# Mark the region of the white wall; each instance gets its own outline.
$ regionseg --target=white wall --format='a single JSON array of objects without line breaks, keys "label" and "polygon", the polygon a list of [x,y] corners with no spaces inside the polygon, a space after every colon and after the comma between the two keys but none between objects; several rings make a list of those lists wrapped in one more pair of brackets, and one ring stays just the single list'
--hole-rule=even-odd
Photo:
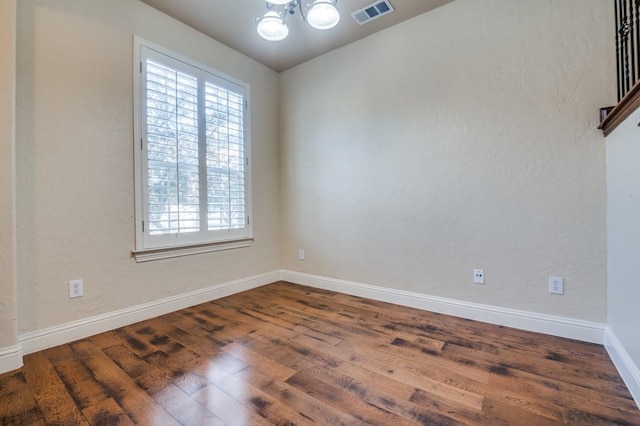
[{"label": "white wall", "polygon": [[636,376],[636,399],[640,402],[640,351],[640,188],[640,112],[639,109],[607,137],[606,145],[607,190],[608,268],[608,325],[615,335],[635,366]]},{"label": "white wall", "polygon": [[[205,288],[220,283],[276,270],[280,266],[279,235],[279,203],[277,110],[272,107],[278,102],[277,73],[135,0],[20,0],[18,5],[17,164],[19,331],[23,334]],[[133,121],[133,38],[134,34],[201,62],[250,84],[253,107],[252,121],[254,242],[253,247],[137,264],[130,253],[134,246]],[[68,300],[68,280],[84,278],[84,298]]]},{"label": "white wall", "polygon": [[15,68],[16,52],[15,48],[16,24],[16,4],[15,0],[0,1],[0,61],[0,371],[7,370],[18,367],[21,362],[17,345],[16,280],[15,225],[15,164],[14,160],[15,144]]},{"label": "white wall", "polygon": [[[459,0],[281,74],[282,177],[282,260],[285,269],[460,300],[604,323],[606,318],[605,142],[598,127],[598,108],[615,102],[612,4],[598,0],[535,1],[523,0]],[[547,294],[549,275],[564,276],[565,296]],[[485,269],[486,285],[472,285],[473,267]],[[306,249],[306,261],[297,261],[297,248]]]}]

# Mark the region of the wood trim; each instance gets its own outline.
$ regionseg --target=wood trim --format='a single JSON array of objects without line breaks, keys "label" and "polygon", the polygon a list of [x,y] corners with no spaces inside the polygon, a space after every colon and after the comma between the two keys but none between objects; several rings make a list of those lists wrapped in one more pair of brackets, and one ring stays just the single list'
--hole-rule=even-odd
[{"label": "wood trim", "polygon": [[640,107],[640,81],[634,85],[634,86],[612,110],[598,128],[601,129],[606,137],[620,124],[636,110]]}]

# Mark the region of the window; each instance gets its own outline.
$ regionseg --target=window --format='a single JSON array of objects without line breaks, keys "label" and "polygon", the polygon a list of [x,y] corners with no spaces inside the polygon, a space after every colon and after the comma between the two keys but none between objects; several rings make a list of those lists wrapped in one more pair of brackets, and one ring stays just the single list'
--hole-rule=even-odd
[{"label": "window", "polygon": [[137,39],[138,60],[136,98],[136,259],[139,261],[250,245],[252,234],[250,215],[250,189],[248,107],[248,85]]}]

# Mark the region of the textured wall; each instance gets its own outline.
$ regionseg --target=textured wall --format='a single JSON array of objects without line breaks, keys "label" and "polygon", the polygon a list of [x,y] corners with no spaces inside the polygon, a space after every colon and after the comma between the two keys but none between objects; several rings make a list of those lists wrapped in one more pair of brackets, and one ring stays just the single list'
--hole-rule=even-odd
[{"label": "textured wall", "polygon": [[606,146],[607,190],[608,268],[608,324],[630,355],[636,366],[640,366],[640,311],[637,306],[640,299],[640,131],[638,124],[640,120],[640,110],[638,110],[607,137]]},{"label": "textured wall", "polygon": [[15,244],[15,211],[14,144],[15,104],[15,56],[16,6],[15,0],[0,1],[0,179],[0,351],[5,347],[17,345],[16,287],[15,282],[16,265]]},{"label": "textured wall", "polygon": [[[534,1],[524,0],[459,0],[281,74],[283,268],[478,303],[601,322],[606,320],[605,173],[604,138],[598,129],[598,108],[614,103],[612,3],[599,0]],[[547,293],[550,274],[565,277],[565,296],[552,296]],[[485,268],[486,285],[472,285],[473,267]],[[306,261],[296,261],[297,248],[306,248]]]},{"label": "textured wall", "polygon": [[[279,205],[277,110],[272,107],[278,102],[277,74],[263,66],[135,0],[20,0],[18,12],[18,106],[17,133],[19,330],[31,331],[184,293],[228,281],[278,269],[280,264],[278,215]],[[253,108],[252,115],[254,242],[253,247],[137,264],[130,253],[134,246],[133,126],[133,38],[135,34],[250,83]],[[85,297],[68,300],[68,279],[84,278]]]}]

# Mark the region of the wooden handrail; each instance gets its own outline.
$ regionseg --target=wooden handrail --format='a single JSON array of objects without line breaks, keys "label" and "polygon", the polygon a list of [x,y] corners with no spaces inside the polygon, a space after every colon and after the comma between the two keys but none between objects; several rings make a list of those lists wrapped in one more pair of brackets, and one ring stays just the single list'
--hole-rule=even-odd
[{"label": "wooden handrail", "polygon": [[614,129],[633,113],[636,109],[640,108],[640,80],[631,89],[611,111],[602,122],[598,128],[602,130],[606,138]]}]

